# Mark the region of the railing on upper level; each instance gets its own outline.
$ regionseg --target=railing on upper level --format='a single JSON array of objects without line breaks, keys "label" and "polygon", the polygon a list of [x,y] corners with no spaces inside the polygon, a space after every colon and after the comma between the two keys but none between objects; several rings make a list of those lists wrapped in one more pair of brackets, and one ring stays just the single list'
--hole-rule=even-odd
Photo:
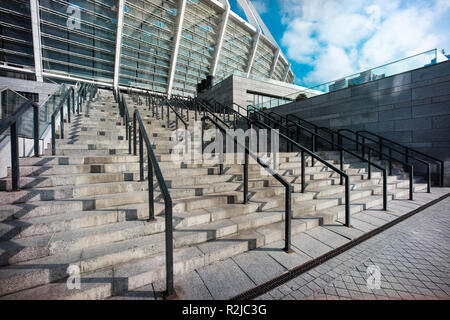
[{"label": "railing on upper level", "polygon": [[[320,135],[317,130],[313,131],[299,124],[288,119],[286,119],[287,123],[284,125],[273,119],[267,114],[255,110],[255,112],[258,116],[262,116],[264,120],[268,120],[270,126],[272,123],[279,128],[284,129],[287,137],[291,137],[291,142],[289,146],[292,152],[294,145],[292,142],[295,141],[299,144],[301,132],[305,132],[311,136],[312,144],[311,148],[312,152],[317,152],[317,145],[316,141],[318,140],[330,145],[339,151],[339,156],[340,170],[344,172],[344,153],[352,156],[367,164],[368,168],[368,179],[372,179],[372,166],[378,169],[382,172],[383,182],[383,209],[387,211],[387,170],[383,167],[371,161],[371,158],[367,159],[348,149],[343,147],[342,142],[336,143]],[[293,126],[296,128],[295,132],[291,132],[290,128]],[[342,184],[342,175],[340,183]],[[294,138],[295,135],[296,141]]]},{"label": "railing on upper level", "polygon": [[[361,147],[362,158],[366,158],[366,153],[369,161],[372,161],[372,155],[378,155],[380,160],[387,159],[389,168],[389,175],[392,175],[392,163],[395,162],[401,164],[407,172],[409,177],[409,199],[413,201],[414,181],[414,166],[409,161],[405,162],[392,156],[392,150],[389,150],[388,154],[384,153],[379,147],[375,148],[368,146],[365,142],[366,138],[362,137],[362,142],[359,142],[359,139],[353,139],[341,133],[346,131],[358,137],[360,134],[348,129],[341,129],[336,132],[328,128],[318,126],[313,123],[300,118],[296,115],[290,114],[283,117],[275,112],[271,111],[267,113],[279,116],[280,121],[285,123],[296,122],[298,127],[302,127],[306,129],[301,123],[305,124],[311,127],[309,131],[313,130],[316,135],[321,131],[330,134],[331,141],[328,141],[334,150],[336,144],[335,137],[339,145],[343,145],[343,141],[347,141],[353,143],[356,147],[357,153]],[[415,160],[427,166],[427,192],[431,192],[431,179],[430,164],[422,160],[410,155],[409,159]],[[314,149],[316,144],[314,136],[312,143]],[[293,117],[296,121],[289,120]]]},{"label": "railing on upper level", "polygon": [[[0,135],[4,133],[9,129],[11,152],[11,165],[12,191],[20,190],[20,174],[18,142],[19,134],[23,137],[33,139],[34,141],[34,157],[40,157],[40,140],[42,135],[48,126],[51,125],[51,151],[52,155],[56,155],[56,119],[59,114],[60,122],[60,138],[64,140],[64,107],[67,106],[67,122],[71,123],[71,114],[75,114],[75,90],[72,86],[68,87],[63,85],[41,105],[30,100],[23,102],[19,108],[16,108],[14,112],[0,123]],[[33,126],[32,133],[27,132],[19,133],[19,124],[32,122]],[[80,98],[77,108],[77,113],[84,99]],[[24,117],[32,108],[32,117]],[[93,92],[94,86],[84,92]],[[81,84],[81,88],[85,87]]]}]

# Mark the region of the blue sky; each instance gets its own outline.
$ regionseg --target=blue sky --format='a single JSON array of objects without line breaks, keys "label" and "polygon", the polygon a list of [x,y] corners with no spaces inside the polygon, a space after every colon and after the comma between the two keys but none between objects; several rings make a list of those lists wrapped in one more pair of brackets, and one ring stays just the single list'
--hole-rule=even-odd
[{"label": "blue sky", "polygon": [[[450,52],[450,0],[253,0],[252,2],[257,9],[268,28],[292,64],[292,68],[297,77],[296,84],[308,87],[329,81],[425,51],[437,48]],[[235,0],[230,0],[232,10],[244,18],[244,13]]]}]

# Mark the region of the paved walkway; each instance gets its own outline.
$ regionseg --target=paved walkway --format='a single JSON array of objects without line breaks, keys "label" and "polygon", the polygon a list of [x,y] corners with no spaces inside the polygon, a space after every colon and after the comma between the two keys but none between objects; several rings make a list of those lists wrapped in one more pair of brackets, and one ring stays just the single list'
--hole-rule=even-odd
[{"label": "paved walkway", "polygon": [[[384,299],[398,298],[411,299],[417,298],[446,299],[450,297],[450,271],[448,266],[450,262],[450,198],[402,222],[302,275],[258,298],[263,299]],[[228,299],[283,274],[289,270],[344,244],[361,235],[387,223],[441,196],[450,192],[450,188],[433,188],[432,193],[415,193],[415,201],[403,200],[392,200],[387,211],[376,208],[352,215],[352,228],[345,227],[342,220],[332,225],[324,225],[293,236],[292,241],[293,253],[287,254],[282,250],[284,243],[280,241],[265,246],[204,267],[180,276],[174,275],[178,299],[208,300],[215,299]],[[157,282],[112,299],[155,299],[165,287],[164,282]],[[367,266],[378,265],[381,275],[380,289],[367,289]]]},{"label": "paved walkway", "polygon": [[[412,299],[450,299],[450,197],[443,201],[413,216],[359,245],[260,297],[257,299]],[[374,270],[378,267],[381,275],[379,285],[375,287],[376,281],[373,272],[367,273],[368,266]],[[368,278],[372,280],[368,285]]]}]

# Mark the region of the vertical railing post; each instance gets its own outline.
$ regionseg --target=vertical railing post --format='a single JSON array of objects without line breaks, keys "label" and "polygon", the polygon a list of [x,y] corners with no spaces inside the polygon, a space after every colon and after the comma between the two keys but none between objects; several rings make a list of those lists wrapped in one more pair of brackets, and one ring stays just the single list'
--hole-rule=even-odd
[{"label": "vertical railing post", "polygon": [[244,151],[245,155],[244,170],[243,178],[244,178],[244,191],[243,203],[246,204],[248,203],[248,168],[249,156],[248,151],[246,148]]},{"label": "vertical railing post", "polygon": [[19,161],[18,138],[18,131],[17,122],[15,122],[11,124],[10,129],[10,133],[11,155],[11,171],[12,183],[12,191],[16,191],[19,190],[20,184]]},{"label": "vertical railing post", "polygon": [[345,176],[345,226],[349,227],[351,226],[350,219],[351,221],[350,204],[350,186],[349,175]]},{"label": "vertical railing post", "polygon": [[430,193],[431,191],[431,174],[430,165],[431,164],[427,163],[427,193]]},{"label": "vertical railing post", "polygon": [[70,108],[71,106],[70,107],[71,98],[70,100],[70,95],[68,95],[67,98],[67,113],[68,123],[71,123],[71,115]]},{"label": "vertical railing post", "polygon": [[140,168],[140,181],[144,181],[144,165],[143,148],[143,135],[142,130],[143,130],[139,125],[139,150]]},{"label": "vertical railing post", "polygon": [[372,149],[369,149],[368,152],[368,179],[370,180],[372,176],[371,173],[372,172],[371,169],[371,153]]},{"label": "vertical railing post", "polygon": [[34,155],[35,157],[39,157],[40,156],[39,147],[39,108],[37,105],[33,105],[33,119],[34,125],[33,129],[34,131],[33,135],[34,141]]},{"label": "vertical railing post", "polygon": [[413,182],[414,170],[412,165],[409,165],[409,200],[413,200]]},{"label": "vertical railing post", "polygon": [[55,147],[56,141],[56,127],[55,120],[56,120],[54,115],[52,115],[51,118],[51,143],[52,155],[55,155],[56,153]]},{"label": "vertical railing post", "polygon": [[173,295],[174,291],[173,270],[173,233],[172,210],[172,200],[165,200],[165,232],[166,254],[166,295],[169,296]]},{"label": "vertical railing post", "polygon": [[291,206],[291,190],[292,192],[290,185],[285,186],[285,247],[284,249],[286,253],[290,253],[291,239],[291,221],[292,217]]},{"label": "vertical railing post", "polygon": [[151,221],[155,219],[154,200],[154,194],[153,175],[153,164],[152,164],[150,155],[149,152],[147,157],[148,161],[148,178],[149,198],[149,221]]},{"label": "vertical railing post", "polygon": [[60,112],[60,139],[64,139],[64,107],[61,107]]},{"label": "vertical railing post", "polygon": [[137,127],[137,117],[136,112],[134,112],[133,117],[133,153],[136,157],[137,153],[137,141],[136,136],[137,130],[136,125]]}]

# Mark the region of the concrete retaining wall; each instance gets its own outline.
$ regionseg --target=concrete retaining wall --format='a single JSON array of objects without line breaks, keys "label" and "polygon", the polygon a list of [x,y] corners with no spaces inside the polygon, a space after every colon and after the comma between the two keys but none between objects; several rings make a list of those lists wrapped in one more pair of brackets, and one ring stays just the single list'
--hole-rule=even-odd
[{"label": "concrete retaining wall", "polygon": [[344,89],[272,109],[281,114],[295,114],[318,125],[329,127],[334,129],[345,128],[356,130],[368,130],[446,161],[446,184],[450,186],[450,61],[410,71],[354,87]]}]

